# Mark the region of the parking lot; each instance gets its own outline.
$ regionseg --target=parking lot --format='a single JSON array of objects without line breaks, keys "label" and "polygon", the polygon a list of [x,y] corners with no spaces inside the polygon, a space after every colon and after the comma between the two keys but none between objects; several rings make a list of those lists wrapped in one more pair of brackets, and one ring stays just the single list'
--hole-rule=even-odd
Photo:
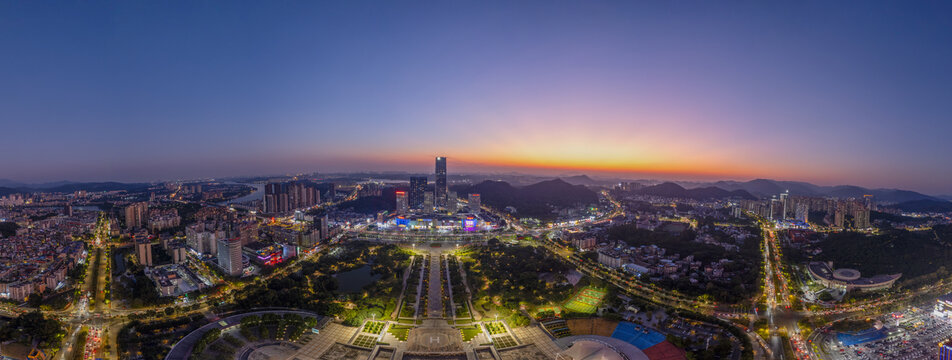
[{"label": "parking lot", "polygon": [[949,338],[952,334],[952,320],[934,317],[930,311],[922,309],[914,309],[885,316],[880,319],[888,330],[888,336],[877,341],[851,346],[843,346],[836,339],[836,331],[828,331],[820,337],[821,346],[826,355],[820,358],[843,359],[934,359],[937,355],[937,344],[941,341]]}]

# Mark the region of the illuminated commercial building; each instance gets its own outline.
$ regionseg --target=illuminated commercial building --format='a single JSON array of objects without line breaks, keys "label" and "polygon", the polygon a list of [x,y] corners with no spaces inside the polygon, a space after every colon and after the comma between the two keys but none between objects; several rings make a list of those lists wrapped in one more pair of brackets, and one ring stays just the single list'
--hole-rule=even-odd
[{"label": "illuminated commercial building", "polygon": [[[245,247],[244,250],[253,262],[266,266],[271,266],[282,263],[289,258],[286,255],[294,254],[293,245],[269,244],[258,242],[254,242]],[[285,249],[285,247],[290,247],[291,250]]]},{"label": "illuminated commercial building", "polygon": [[468,207],[470,212],[474,213],[478,213],[480,212],[481,204],[480,194],[479,194],[472,193],[468,195],[468,203],[469,201]]},{"label": "illuminated commercial building", "polygon": [[952,360],[952,339],[946,339],[938,344],[938,355],[937,360]]},{"label": "illuminated commercial building", "polygon": [[407,214],[409,211],[408,200],[406,191],[396,191],[396,210],[397,214]]},{"label": "illuminated commercial building", "polygon": [[496,225],[484,221],[478,216],[471,214],[443,215],[428,214],[410,214],[406,215],[398,215],[394,217],[389,221],[379,225],[381,229],[393,228],[407,230],[463,230],[467,231],[490,230],[494,229]]},{"label": "illuminated commercial building", "polygon": [[937,317],[948,319],[952,319],[952,294],[946,294],[941,296],[937,299],[933,313]]},{"label": "illuminated commercial building", "polygon": [[890,287],[900,278],[902,274],[881,275],[877,275],[868,278],[860,277],[860,272],[853,269],[839,269],[833,270],[832,263],[816,262],[812,262],[808,264],[807,268],[812,278],[817,282],[829,288],[841,289],[848,291],[856,289],[863,291],[873,291],[886,289]]}]

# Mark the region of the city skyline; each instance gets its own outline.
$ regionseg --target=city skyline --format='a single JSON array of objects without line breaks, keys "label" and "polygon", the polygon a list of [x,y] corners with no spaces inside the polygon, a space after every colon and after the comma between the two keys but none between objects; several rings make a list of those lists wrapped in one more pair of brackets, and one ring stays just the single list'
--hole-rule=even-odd
[{"label": "city skyline", "polygon": [[864,4],[862,11],[849,4],[805,3],[781,7],[770,4],[675,4],[581,3],[552,8],[539,1],[495,6],[468,4],[335,4],[293,3],[268,7],[237,3],[211,7],[187,3],[56,4],[6,3],[0,6],[0,43],[11,55],[0,59],[4,85],[0,85],[0,115],[5,121],[6,146],[16,152],[2,161],[3,177],[23,182],[72,181],[136,181],[305,172],[424,171],[432,168],[431,157],[440,153],[454,160],[455,172],[518,172],[549,175],[566,173],[677,180],[742,180],[766,178],[913,190],[934,194],[952,194],[952,169],[944,158],[952,149],[942,138],[952,130],[949,120],[952,71],[945,64],[952,53],[947,4]]}]

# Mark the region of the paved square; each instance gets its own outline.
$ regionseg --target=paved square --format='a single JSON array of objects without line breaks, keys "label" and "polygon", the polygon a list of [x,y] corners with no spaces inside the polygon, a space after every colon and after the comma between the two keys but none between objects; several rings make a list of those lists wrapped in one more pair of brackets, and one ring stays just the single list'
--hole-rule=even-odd
[{"label": "paved square", "polygon": [[410,330],[408,338],[408,352],[432,352],[439,353],[462,352],[462,339],[459,331],[452,328],[428,328],[423,327]]}]

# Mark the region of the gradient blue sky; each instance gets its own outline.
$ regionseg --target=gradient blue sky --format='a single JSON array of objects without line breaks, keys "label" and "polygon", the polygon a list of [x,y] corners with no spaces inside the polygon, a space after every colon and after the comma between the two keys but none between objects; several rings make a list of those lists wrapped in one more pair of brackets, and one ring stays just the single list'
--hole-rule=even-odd
[{"label": "gradient blue sky", "polygon": [[935,2],[697,2],[521,1],[475,2],[340,1],[336,2],[75,1],[63,2],[0,2],[0,121],[5,155],[0,158],[0,177],[23,181],[80,180],[146,180],[309,171],[391,170],[430,171],[434,154],[450,156],[450,171],[510,171],[595,174],[684,179],[750,179],[759,177],[879,187],[901,187],[932,193],[952,193],[952,118],[952,5]]}]

